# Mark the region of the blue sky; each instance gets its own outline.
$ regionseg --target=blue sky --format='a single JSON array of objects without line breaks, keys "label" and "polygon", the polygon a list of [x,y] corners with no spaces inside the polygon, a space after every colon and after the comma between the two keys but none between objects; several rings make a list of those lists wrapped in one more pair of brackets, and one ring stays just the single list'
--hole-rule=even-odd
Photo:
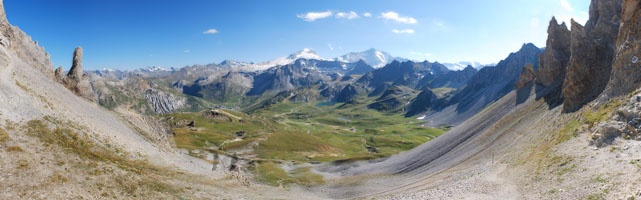
[{"label": "blue sky", "polygon": [[546,31],[550,18],[554,15],[561,21],[568,21],[571,17],[583,24],[587,19],[589,0],[458,0],[454,1],[432,0],[340,0],[306,1],[280,0],[260,1],[238,0],[232,1],[188,0],[3,0],[9,21],[30,35],[51,54],[54,65],[69,69],[73,50],[77,46],[84,46],[84,64],[86,69],[98,69],[103,68],[128,69],[152,66],[172,67],[219,62],[225,59],[259,62],[285,56],[304,48],[314,49],[320,56],[331,58],[350,52],[362,51],[373,48],[385,51],[393,55],[412,59],[444,62],[477,61],[484,63],[495,63],[520,47],[523,43],[531,42],[541,47],[545,46]]}]

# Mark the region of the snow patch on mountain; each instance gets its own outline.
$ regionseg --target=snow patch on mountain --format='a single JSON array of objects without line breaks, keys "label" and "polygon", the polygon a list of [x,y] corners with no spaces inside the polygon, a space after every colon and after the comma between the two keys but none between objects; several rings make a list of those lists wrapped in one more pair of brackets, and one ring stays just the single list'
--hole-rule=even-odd
[{"label": "snow patch on mountain", "polygon": [[[349,63],[356,62],[362,59],[366,63],[370,65],[374,68],[381,68],[395,60],[399,60],[388,53],[378,50],[372,48],[368,50],[361,52],[355,52],[349,53],[339,57],[334,60]],[[406,60],[405,58],[400,60]]]},{"label": "snow patch on mountain", "polygon": [[243,62],[232,60],[224,60],[224,61],[218,64],[219,65],[224,67],[233,68],[245,66],[250,64],[252,63]]},{"label": "snow patch on mountain", "polygon": [[448,69],[456,71],[457,70],[461,70],[465,69],[468,65],[471,66],[477,70],[490,65],[486,64],[482,64],[478,62],[474,62],[462,61],[463,62],[453,63],[443,63],[441,64],[445,65]]},{"label": "snow patch on mountain", "polygon": [[151,72],[168,71],[174,71],[176,70],[172,67],[173,68],[165,68],[157,66],[154,66],[150,67],[142,68],[134,70],[134,72]]},{"label": "snow patch on mountain", "polygon": [[302,50],[285,57],[278,58],[274,60],[270,61],[253,64],[249,64],[238,68],[235,70],[242,71],[259,71],[266,70],[272,67],[286,65],[294,63],[297,59],[307,59],[322,60],[329,61],[331,60],[319,56],[314,50],[307,48]]}]

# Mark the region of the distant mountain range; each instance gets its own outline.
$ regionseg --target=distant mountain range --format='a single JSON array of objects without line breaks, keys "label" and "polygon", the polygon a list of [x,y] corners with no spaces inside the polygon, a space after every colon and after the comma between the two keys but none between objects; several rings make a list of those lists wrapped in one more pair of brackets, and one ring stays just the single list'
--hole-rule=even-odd
[{"label": "distant mountain range", "polygon": [[335,60],[349,63],[354,62],[361,60],[368,64],[374,68],[380,68],[390,63],[395,60],[400,61],[407,61],[408,59],[398,57],[394,57],[388,53],[373,48],[362,52],[355,52],[349,53],[339,57],[335,58]]},{"label": "distant mountain range", "polygon": [[493,66],[497,64],[482,64],[478,62],[473,62],[461,61],[463,62],[453,63],[441,63],[444,65],[449,69],[452,70],[463,70],[468,66],[470,66],[478,70],[486,66]]},{"label": "distant mountain range", "polygon": [[[409,61],[409,59],[393,56],[386,52],[375,49],[374,48],[360,52],[353,52],[334,58],[326,58],[319,56],[313,49],[305,48],[301,50],[286,56],[269,61],[257,63],[251,62],[245,62],[227,59],[217,64],[207,64],[210,65],[216,65],[228,69],[234,69],[234,71],[242,71],[246,72],[259,71],[263,71],[271,68],[277,66],[292,64],[299,59],[303,59],[325,61],[336,61],[344,63],[353,63],[361,60],[368,65],[375,69],[381,68],[395,60],[400,62]],[[496,64],[482,64],[478,62],[474,62],[462,61],[463,62],[451,63],[441,63],[450,70],[455,71],[464,70],[468,65],[478,70],[486,66],[492,66]],[[155,66],[131,70],[134,72],[168,72],[180,70],[175,68],[166,68]],[[101,71],[104,73],[118,71],[113,69],[104,68],[104,69],[95,71]],[[413,61],[417,63],[422,61]],[[126,72],[129,70],[121,71],[122,72]]]}]

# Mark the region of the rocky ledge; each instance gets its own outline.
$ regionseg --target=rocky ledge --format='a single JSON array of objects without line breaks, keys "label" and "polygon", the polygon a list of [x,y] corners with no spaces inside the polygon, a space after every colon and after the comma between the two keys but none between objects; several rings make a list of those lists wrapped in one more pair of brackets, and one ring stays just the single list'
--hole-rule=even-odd
[{"label": "rocky ledge", "polygon": [[606,121],[598,124],[591,136],[591,144],[600,147],[609,144],[617,137],[621,137],[627,139],[641,140],[641,94],[637,93],[637,94],[628,99],[627,102],[623,102],[621,106],[618,107],[615,114]]}]

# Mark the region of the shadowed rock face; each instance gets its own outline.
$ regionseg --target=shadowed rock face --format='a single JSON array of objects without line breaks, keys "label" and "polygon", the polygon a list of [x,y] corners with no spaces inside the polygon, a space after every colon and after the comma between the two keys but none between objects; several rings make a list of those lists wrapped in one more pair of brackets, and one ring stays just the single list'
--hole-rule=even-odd
[{"label": "shadowed rock face", "polygon": [[89,82],[87,75],[84,74],[82,67],[82,47],[77,47],[74,52],[73,61],[72,66],[69,72],[65,76],[62,67],[55,70],[54,76],[57,82],[62,83],[64,86],[75,94],[91,101],[96,101],[96,97],[94,93],[93,89]]},{"label": "shadowed rock face", "polygon": [[407,106],[407,111],[408,109],[406,116],[413,116],[427,111],[432,108],[436,103],[438,98],[429,88],[425,88],[427,89],[422,90],[412,102]]},{"label": "shadowed rock face", "polygon": [[147,89],[143,95],[144,98],[147,99],[152,108],[155,113],[164,114],[172,113],[185,106],[186,100],[172,94],[150,89]]},{"label": "shadowed rock face", "polygon": [[346,102],[353,99],[358,93],[358,91],[356,87],[351,84],[348,84],[343,88],[335,98],[334,101],[337,102]]},{"label": "shadowed rock face", "polygon": [[612,66],[612,76],[607,89],[604,94],[617,96],[629,93],[640,86],[641,82],[641,26],[640,22],[641,18],[641,0],[627,0],[623,3],[622,14],[622,18],[616,44],[616,56]]},{"label": "shadowed rock face", "polygon": [[612,63],[615,53],[615,44],[619,29],[619,23],[621,19],[621,12],[622,0],[592,0],[590,7],[590,18],[584,27],[572,20],[571,43],[571,58],[568,65],[562,91],[564,98],[564,111],[569,112],[574,111],[584,104],[593,100],[604,90],[608,82],[612,67]]},{"label": "shadowed rock face", "polygon": [[534,80],[535,78],[535,72],[533,67],[531,64],[527,64],[522,70],[520,74],[519,78],[515,86],[516,91],[517,90],[523,87]]},{"label": "shadowed rock face", "polygon": [[462,113],[467,111],[476,105],[484,105],[479,107],[483,107],[488,104],[501,98],[513,90],[523,66],[529,64],[536,66],[538,62],[537,59],[542,50],[530,43],[524,44],[518,52],[510,54],[506,59],[501,61],[494,67],[486,67],[482,69],[471,78],[463,89],[452,97],[450,104],[457,104],[457,112]]},{"label": "shadowed rock face", "polygon": [[569,60],[570,60],[570,33],[565,23],[559,25],[554,17],[553,17],[547,30],[548,34],[548,38],[546,44],[547,46],[544,52],[538,57],[538,71],[536,79],[537,83],[548,87],[564,77],[566,68]]}]

